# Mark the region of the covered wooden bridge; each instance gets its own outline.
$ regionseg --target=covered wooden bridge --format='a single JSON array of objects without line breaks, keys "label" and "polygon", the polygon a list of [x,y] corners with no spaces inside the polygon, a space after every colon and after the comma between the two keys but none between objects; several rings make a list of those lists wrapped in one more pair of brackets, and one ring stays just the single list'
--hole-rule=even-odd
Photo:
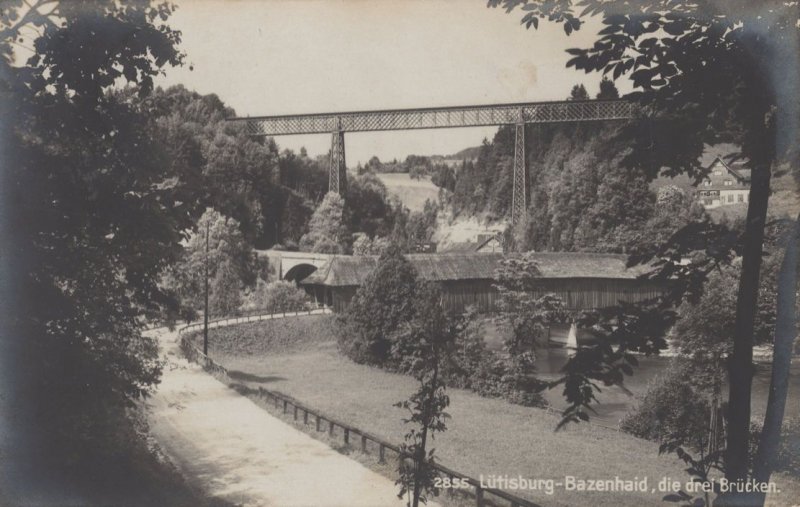
[{"label": "covered wooden bridge", "polygon": [[[541,273],[541,294],[553,293],[559,296],[570,310],[575,311],[613,306],[620,301],[637,302],[657,296],[660,290],[654,283],[638,278],[643,268],[627,268],[625,255],[586,253],[545,252],[531,254],[538,265]],[[422,279],[439,283],[442,288],[446,309],[459,312],[471,305],[483,312],[495,311],[497,292],[494,286],[494,274],[504,256],[499,253],[460,253],[456,254],[411,254],[405,255]],[[376,256],[333,256],[321,267],[300,282],[318,303],[340,312],[346,308],[358,288],[377,264]]]}]

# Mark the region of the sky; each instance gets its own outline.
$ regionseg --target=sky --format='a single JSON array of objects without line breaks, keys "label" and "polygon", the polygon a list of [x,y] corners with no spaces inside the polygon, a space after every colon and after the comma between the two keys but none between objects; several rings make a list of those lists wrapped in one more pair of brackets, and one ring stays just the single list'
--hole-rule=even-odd
[{"label": "sky", "polygon": [[[278,0],[264,1],[180,0],[169,25],[182,31],[182,49],[187,53],[186,66],[169,70],[158,82],[162,87],[180,83],[200,93],[215,93],[241,116],[487,104],[565,99],[574,83],[584,83],[592,97],[597,92],[599,76],[565,68],[568,47],[584,47],[592,42],[600,23],[586,26],[567,38],[560,25],[541,23],[538,32],[520,26],[521,13],[487,8],[485,0]],[[403,159],[408,155],[451,154],[492,137],[496,127],[346,134],[347,165],[351,167],[376,155],[382,160]],[[311,157],[329,152],[329,134],[276,137],[280,149],[306,147]]]}]

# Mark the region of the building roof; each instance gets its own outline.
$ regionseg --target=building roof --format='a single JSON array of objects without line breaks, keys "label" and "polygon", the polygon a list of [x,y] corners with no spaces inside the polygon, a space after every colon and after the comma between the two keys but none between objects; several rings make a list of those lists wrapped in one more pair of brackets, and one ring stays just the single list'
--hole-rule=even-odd
[{"label": "building roof", "polygon": [[708,167],[714,163],[717,158],[728,158],[740,151],[737,145],[730,143],[717,143],[719,144],[710,145],[706,144],[703,148],[703,152],[699,160],[702,167]]},{"label": "building roof", "polygon": [[[750,174],[750,170],[744,167],[745,161],[741,159],[735,161],[731,161],[731,157],[739,153],[740,149],[736,145],[728,143],[720,143],[712,145],[704,145],[703,151],[698,160],[699,165],[706,169],[711,169],[713,164],[719,159],[725,163],[728,168],[733,170],[737,174],[749,182]],[[660,176],[651,183],[652,188],[655,189],[668,185],[674,185],[685,190],[720,190],[716,187],[712,188],[706,187],[701,183],[695,184],[694,179],[686,174],[682,173],[674,176]],[[723,186],[722,190],[732,190],[731,186]],[[668,168],[662,167],[660,172],[663,172]]]},{"label": "building roof", "polygon": [[[551,252],[531,253],[538,264],[543,278],[591,278],[614,279],[633,279],[644,272],[643,268],[626,268],[627,256],[611,254]],[[479,280],[493,279],[495,271],[505,256],[500,253],[441,253],[439,254],[409,254],[405,256],[415,268],[422,279],[432,281]],[[378,258],[374,256],[335,256],[300,283],[306,285],[345,286],[360,286],[377,264]]]},{"label": "building roof", "polygon": [[[735,163],[729,164],[725,162],[721,156],[717,156],[712,163],[708,166],[709,172],[705,180],[698,186],[698,190],[744,190],[749,189],[750,170],[744,168],[741,164]],[[721,172],[721,174],[714,174],[717,172]],[[728,186],[724,183],[728,181]],[[705,184],[710,181],[710,185]]]}]

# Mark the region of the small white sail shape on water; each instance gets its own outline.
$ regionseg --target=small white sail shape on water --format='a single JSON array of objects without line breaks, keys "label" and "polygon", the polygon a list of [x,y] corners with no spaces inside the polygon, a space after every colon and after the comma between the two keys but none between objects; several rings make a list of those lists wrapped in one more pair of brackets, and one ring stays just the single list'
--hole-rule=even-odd
[{"label": "small white sail shape on water", "polygon": [[569,350],[569,354],[573,355],[578,346],[577,341],[577,325],[573,322],[570,326],[565,347]]}]

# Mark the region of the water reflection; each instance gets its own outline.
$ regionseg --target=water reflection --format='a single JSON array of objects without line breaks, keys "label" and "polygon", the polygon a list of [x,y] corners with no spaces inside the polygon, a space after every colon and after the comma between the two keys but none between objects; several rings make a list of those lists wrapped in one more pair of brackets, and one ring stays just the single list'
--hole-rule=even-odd
[{"label": "water reflection", "polygon": [[[592,418],[605,425],[616,426],[628,411],[637,404],[637,398],[645,394],[651,381],[666,370],[671,359],[664,357],[655,357],[637,356],[639,367],[634,369],[634,376],[625,376],[624,389],[617,386],[603,387],[603,391],[597,395],[600,404],[594,408],[599,412]],[[537,374],[541,379],[551,380],[559,377],[561,369],[568,359],[569,350],[558,344],[547,347],[541,347],[536,349],[536,362]],[[758,363],[753,381],[753,417],[762,417],[765,409],[769,390],[771,368],[769,363]],[[800,362],[796,361],[791,370],[790,387],[786,411],[786,415],[797,415],[800,409]],[[566,405],[563,395],[563,388],[559,386],[543,394],[554,408],[561,409]]]}]

